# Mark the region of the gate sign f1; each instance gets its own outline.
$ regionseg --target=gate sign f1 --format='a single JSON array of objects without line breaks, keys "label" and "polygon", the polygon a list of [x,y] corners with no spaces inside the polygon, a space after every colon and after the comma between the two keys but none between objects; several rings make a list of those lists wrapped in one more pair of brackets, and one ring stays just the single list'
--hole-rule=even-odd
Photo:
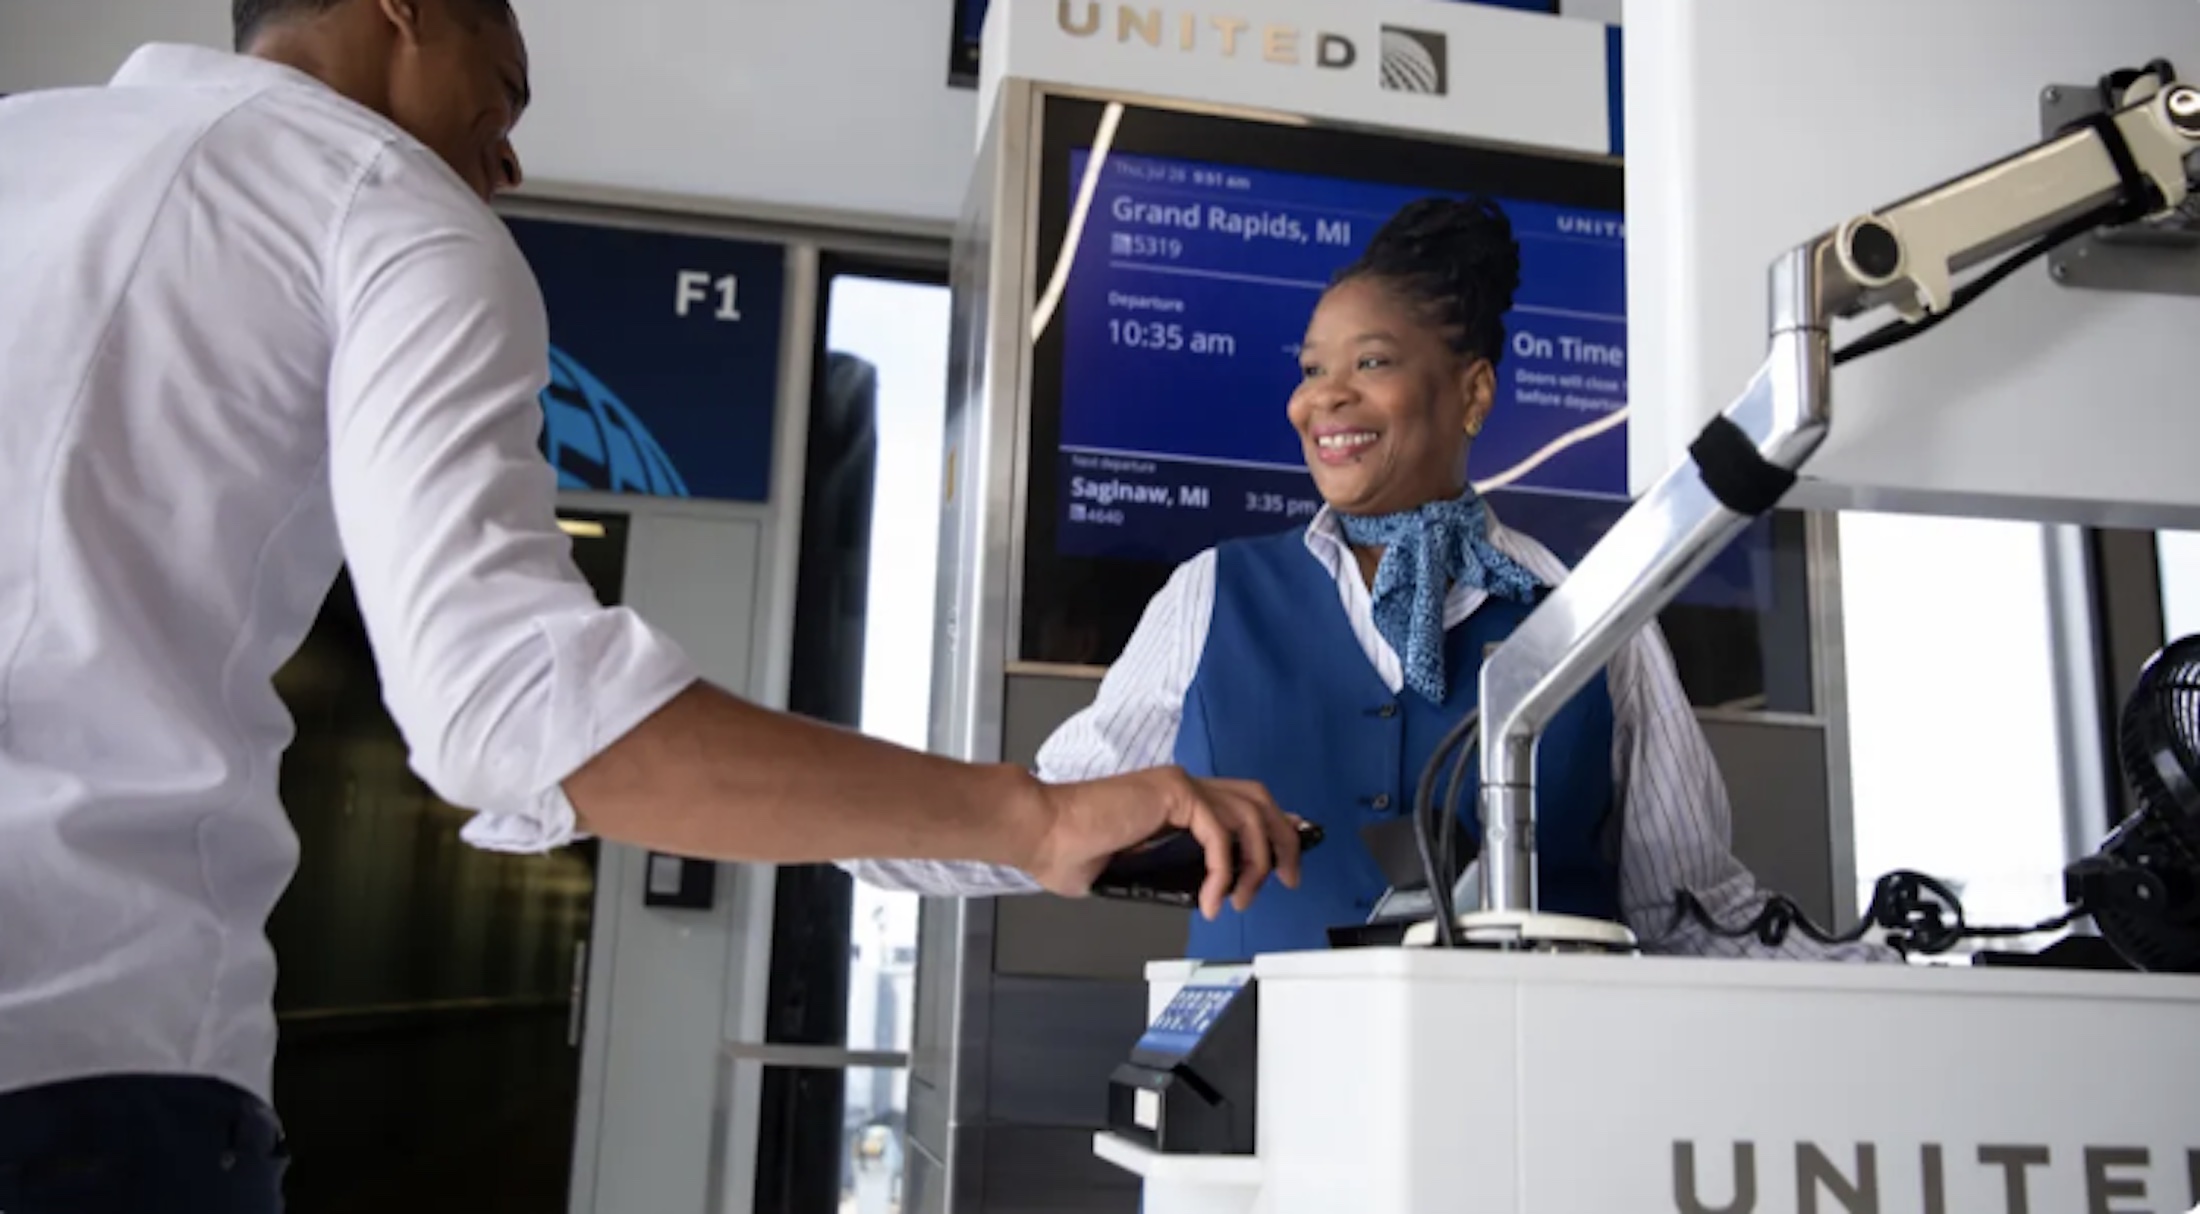
[{"label": "gate sign f1", "polygon": [[558,473],[560,489],[762,503],[769,500],[779,381],[785,251],[779,246],[670,233],[510,217],[506,222],[539,281],[549,317],[551,380],[542,395],[544,453]]}]

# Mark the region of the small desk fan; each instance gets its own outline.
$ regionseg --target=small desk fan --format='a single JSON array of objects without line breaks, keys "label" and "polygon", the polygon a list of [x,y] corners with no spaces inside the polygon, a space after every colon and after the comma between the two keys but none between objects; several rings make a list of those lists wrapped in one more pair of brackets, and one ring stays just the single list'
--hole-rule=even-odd
[{"label": "small desk fan", "polygon": [[2133,968],[2153,972],[2200,973],[2200,634],[2171,643],[2147,662],[2124,706],[2119,725],[2121,768],[2135,798],[2136,810],[2114,829],[2094,855],[2069,866],[2064,875],[2066,900],[2087,910],[2102,938]]}]

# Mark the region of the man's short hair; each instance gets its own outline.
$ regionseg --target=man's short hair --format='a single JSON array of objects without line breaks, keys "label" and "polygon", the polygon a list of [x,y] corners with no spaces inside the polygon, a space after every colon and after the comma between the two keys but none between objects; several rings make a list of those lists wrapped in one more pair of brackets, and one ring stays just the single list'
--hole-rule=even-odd
[{"label": "man's short hair", "polygon": [[[242,53],[269,26],[281,21],[317,15],[336,7],[346,0],[232,0],[233,35],[235,48]],[[451,0],[461,14],[481,19],[506,21],[512,18],[511,0]]]}]

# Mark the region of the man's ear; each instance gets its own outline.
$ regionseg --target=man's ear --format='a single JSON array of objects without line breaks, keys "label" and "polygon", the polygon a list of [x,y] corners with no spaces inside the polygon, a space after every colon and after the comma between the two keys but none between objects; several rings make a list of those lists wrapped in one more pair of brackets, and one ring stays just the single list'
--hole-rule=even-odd
[{"label": "man's ear", "polygon": [[1465,431],[1470,436],[1478,435],[1494,405],[1495,393],[1494,367],[1488,359],[1477,357],[1467,361],[1461,369],[1459,388],[1466,405],[1465,418]]},{"label": "man's ear", "polygon": [[381,12],[396,30],[403,41],[417,43],[420,39],[423,14],[421,0],[377,0]]}]

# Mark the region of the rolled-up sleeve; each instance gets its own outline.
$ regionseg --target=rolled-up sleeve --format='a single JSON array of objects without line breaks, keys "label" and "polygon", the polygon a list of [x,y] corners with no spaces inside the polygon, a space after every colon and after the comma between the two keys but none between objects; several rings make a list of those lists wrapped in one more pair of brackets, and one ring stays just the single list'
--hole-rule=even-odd
[{"label": "rolled-up sleeve", "polygon": [[542,418],[537,396],[547,379],[548,331],[539,289],[500,220],[433,174],[448,172],[417,148],[393,144],[364,178],[330,248],[324,296],[336,338],[329,378],[329,476],[335,516],[380,675],[384,700],[407,742],[412,768],[445,800],[478,813],[463,831],[469,843],[498,850],[542,851],[572,840],[576,817],[560,786],[564,779],[696,680],[696,670],[683,650],[628,609],[603,607],[571,560],[569,538],[557,527],[555,479],[538,447]]}]

